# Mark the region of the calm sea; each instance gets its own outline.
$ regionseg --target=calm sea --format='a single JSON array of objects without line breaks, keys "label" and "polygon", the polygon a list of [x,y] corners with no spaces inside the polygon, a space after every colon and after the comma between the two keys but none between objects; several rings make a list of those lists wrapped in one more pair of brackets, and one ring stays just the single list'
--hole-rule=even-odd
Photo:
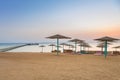
[{"label": "calm sea", "polygon": [[[43,48],[43,52],[51,52],[52,48],[51,46],[47,46],[50,44],[46,43],[39,43],[39,45],[29,45],[22,47],[20,47],[6,52],[42,52],[42,47],[41,49],[40,45],[44,45],[46,47]],[[13,47],[25,44],[27,43],[0,43],[0,49],[5,49],[6,48]],[[56,48],[57,47],[53,47],[54,51]],[[62,48],[59,49],[62,51]]]},{"label": "calm sea", "polygon": [[[48,43],[39,43],[39,45],[30,45],[18,48],[17,48],[6,52],[42,52],[42,47],[41,49],[40,45],[44,45],[46,47],[43,48],[43,52],[51,52],[52,48],[51,46],[47,46],[50,44]],[[22,45],[27,43],[0,43],[0,50],[6,48],[17,46]],[[91,46],[93,47],[88,50],[102,50],[100,48],[96,48],[96,45],[94,44]],[[111,47],[115,46],[114,45],[110,47],[108,47],[108,50],[115,50]],[[67,46],[63,47],[66,49],[69,49],[69,47]],[[63,50],[62,45],[60,49],[62,52]],[[78,52],[80,49],[78,45],[77,50]],[[54,50],[56,50],[56,47],[53,47],[53,51]],[[54,42],[53,44],[55,44]]]}]

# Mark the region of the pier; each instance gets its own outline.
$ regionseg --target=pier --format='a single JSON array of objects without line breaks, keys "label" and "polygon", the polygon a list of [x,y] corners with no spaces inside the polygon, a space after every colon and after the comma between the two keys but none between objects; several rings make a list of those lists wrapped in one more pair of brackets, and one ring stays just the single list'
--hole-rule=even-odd
[{"label": "pier", "polygon": [[4,52],[12,50],[18,48],[26,46],[35,45],[40,45],[37,43],[27,43],[29,44],[25,44],[16,46],[6,48],[0,49],[0,52]]}]

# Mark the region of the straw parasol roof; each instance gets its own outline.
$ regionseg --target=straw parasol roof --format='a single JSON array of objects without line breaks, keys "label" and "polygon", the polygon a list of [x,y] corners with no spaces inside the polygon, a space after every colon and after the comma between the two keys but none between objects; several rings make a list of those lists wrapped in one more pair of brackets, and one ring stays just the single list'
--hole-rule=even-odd
[{"label": "straw parasol roof", "polygon": [[85,46],[91,48],[91,47],[88,43],[88,45]]},{"label": "straw parasol roof", "polygon": [[103,41],[107,41],[112,42],[118,40],[120,40],[115,38],[114,38],[106,36],[104,37],[102,37],[94,40]]},{"label": "straw parasol roof", "polygon": [[115,48],[120,48],[120,46],[114,46],[116,47],[112,47]]},{"label": "straw parasol roof", "polygon": [[55,44],[51,44],[48,46],[57,46]]},{"label": "straw parasol roof", "polygon": [[91,48],[89,47],[91,47],[88,43],[84,46],[87,47]]},{"label": "straw parasol roof", "polygon": [[68,45],[66,43],[62,43],[59,45]]},{"label": "straw parasol roof", "polygon": [[71,48],[74,48],[74,45],[68,44]]},{"label": "straw parasol roof", "polygon": [[46,47],[44,45],[40,45],[39,47]]},{"label": "straw parasol roof", "polygon": [[58,34],[48,37],[45,38],[48,38],[53,39],[57,39],[57,56],[59,52],[59,39],[70,39],[72,38],[68,37]]},{"label": "straw parasol roof", "polygon": [[89,46],[89,44],[85,42],[82,42],[82,44],[81,42],[79,46],[85,46],[83,47]]},{"label": "straw parasol roof", "polygon": [[106,45],[102,44],[99,44],[95,47],[104,47]]},{"label": "straw parasol roof", "polygon": [[70,39],[72,38],[61,35],[58,34],[48,37],[45,38],[56,39]]},{"label": "straw parasol roof", "polygon": [[[62,48],[60,45],[59,48]],[[59,46],[54,46],[57,47]]]},{"label": "straw parasol roof", "polygon": [[[102,41],[102,43],[100,43],[95,47],[105,47],[105,45]],[[111,45],[111,43],[107,42],[108,45]]]},{"label": "straw parasol roof", "polygon": [[112,47],[116,49],[116,52],[119,47],[120,49],[120,46],[114,46],[116,47]]},{"label": "straw parasol roof", "polygon": [[71,44],[67,44],[67,46],[74,46]]},{"label": "straw parasol roof", "polygon": [[57,46],[55,44],[51,44],[48,46],[52,46],[52,52],[53,50],[53,46]]},{"label": "straw parasol roof", "polygon": [[38,46],[42,48],[41,52],[43,53],[43,47],[46,47],[43,45]]},{"label": "straw parasol roof", "polygon": [[78,43],[83,41],[84,40],[76,39],[71,39],[73,40],[69,40],[69,42],[77,42]]},{"label": "straw parasol roof", "polygon": [[116,52],[119,47],[120,49],[120,46],[114,46],[116,47],[112,47],[116,49]]},{"label": "straw parasol roof", "polygon": [[73,48],[75,47],[71,44],[69,44],[65,45],[69,47],[70,48],[68,49]]}]

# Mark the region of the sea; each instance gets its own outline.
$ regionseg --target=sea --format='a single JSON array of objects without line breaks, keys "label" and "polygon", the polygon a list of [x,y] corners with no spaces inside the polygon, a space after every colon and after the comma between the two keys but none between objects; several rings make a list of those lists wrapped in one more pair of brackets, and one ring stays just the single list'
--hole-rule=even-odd
[{"label": "sea", "polygon": [[[17,48],[16,48],[5,52],[51,52],[52,50],[52,46],[49,46],[49,43],[38,43],[38,45],[29,45]],[[3,50],[4,49],[13,47],[22,45],[27,44],[29,43],[0,43],[0,50]],[[56,48],[57,47],[53,46],[53,50],[56,50]],[[62,47],[59,48],[62,52],[63,48]],[[46,46],[42,48],[43,47],[39,47],[42,45]],[[31,44],[31,43],[30,42],[30,44]],[[33,42],[33,44],[34,44],[34,43]]]},{"label": "sea", "polygon": [[[55,43],[51,43],[47,42],[45,43],[38,43],[38,45],[29,45],[17,48],[16,48],[5,52],[51,52],[52,50],[52,46],[48,46],[51,44],[57,44]],[[14,47],[17,46],[27,44],[29,43],[0,43],[0,51],[6,48]],[[100,48],[96,48],[96,46],[95,48],[96,44],[93,44],[91,49],[90,47],[89,50],[102,50]],[[62,52],[63,51],[63,47],[61,44],[61,47],[58,49]],[[108,47],[108,50],[112,51],[110,50],[116,50],[111,47]],[[64,46],[64,49],[70,49],[68,46]],[[77,51],[81,50],[80,49],[79,45],[78,47],[77,45]],[[53,50],[57,50],[57,46],[56,48],[54,45]],[[42,45],[46,46],[42,48],[43,47],[39,47]],[[75,48],[72,49],[73,51],[74,49]],[[73,45],[74,45],[74,44],[73,43]],[[87,50],[87,49],[86,48],[86,50]]]}]

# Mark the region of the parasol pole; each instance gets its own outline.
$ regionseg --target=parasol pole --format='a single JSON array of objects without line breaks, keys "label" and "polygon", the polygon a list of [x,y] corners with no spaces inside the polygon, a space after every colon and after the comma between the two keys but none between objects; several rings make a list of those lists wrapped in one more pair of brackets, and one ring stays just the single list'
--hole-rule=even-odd
[{"label": "parasol pole", "polygon": [[104,54],[106,59],[108,53],[107,50],[107,41],[105,41],[105,49]]},{"label": "parasol pole", "polygon": [[76,49],[77,43],[75,40],[75,52],[76,54]]},{"label": "parasol pole", "polygon": [[42,54],[43,52],[43,46],[42,48]]},{"label": "parasol pole", "polygon": [[63,46],[63,54],[64,52],[64,44]]},{"label": "parasol pole", "polygon": [[82,53],[82,46],[80,44],[80,53]]},{"label": "parasol pole", "polygon": [[85,52],[85,46],[83,46],[83,55]]},{"label": "parasol pole", "polygon": [[52,47],[52,52],[53,50],[53,45]]},{"label": "parasol pole", "polygon": [[103,53],[103,49],[104,47],[102,45],[101,50],[102,55]]},{"label": "parasol pole", "polygon": [[59,52],[59,38],[57,38],[57,56]]}]

